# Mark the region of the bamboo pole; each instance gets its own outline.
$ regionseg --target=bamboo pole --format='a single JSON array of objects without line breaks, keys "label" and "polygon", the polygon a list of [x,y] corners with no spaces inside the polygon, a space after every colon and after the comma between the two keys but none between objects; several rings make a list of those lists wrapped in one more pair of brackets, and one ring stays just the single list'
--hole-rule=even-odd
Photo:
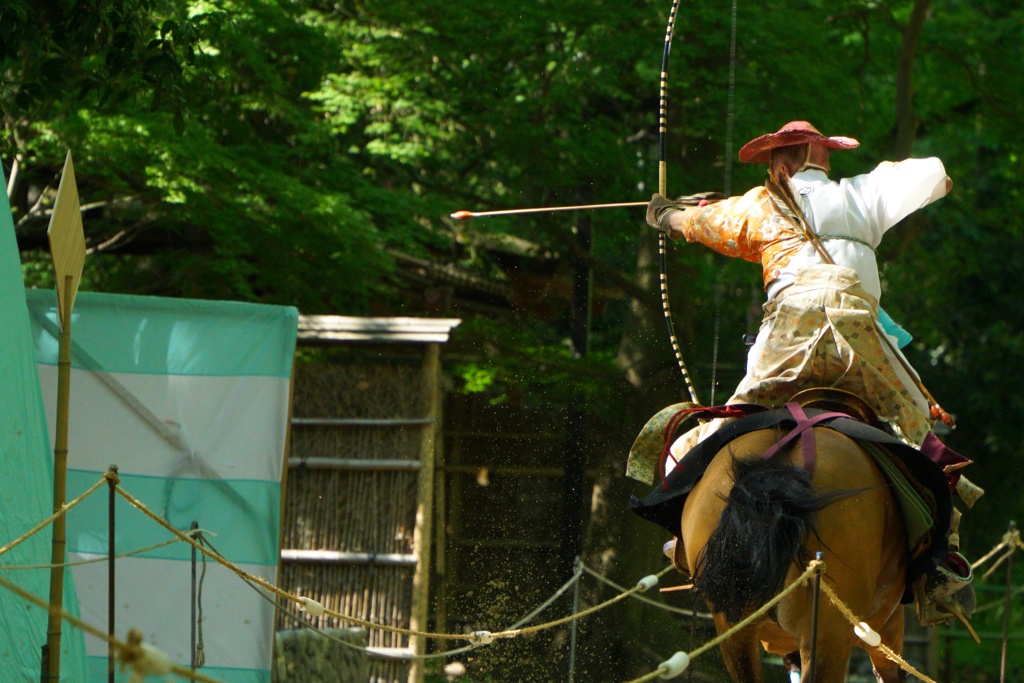
[{"label": "bamboo pole", "polygon": [[[58,383],[54,459],[53,510],[55,514],[62,509],[66,500],[66,485],[69,421],[71,354],[71,310],[61,310],[61,329],[58,354]],[[48,616],[47,639],[44,651],[45,671],[44,680],[60,680],[62,622],[58,612],[62,608],[65,572],[66,516],[61,514],[54,521],[52,527],[52,539],[49,602],[53,609]],[[64,301],[69,302],[73,299],[75,283],[73,276],[66,276],[64,280]]]},{"label": "bamboo pole", "polygon": [[66,497],[66,484],[71,360],[71,315],[86,254],[78,192],[73,167],[72,154],[68,151],[47,232],[54,269],[58,316],[61,324],[58,358],[58,388],[54,456],[54,512],[57,516],[52,526],[52,546],[47,640],[42,649],[41,680],[60,680],[60,647],[62,623],[59,615],[62,608],[65,571],[66,521],[63,513]]}]

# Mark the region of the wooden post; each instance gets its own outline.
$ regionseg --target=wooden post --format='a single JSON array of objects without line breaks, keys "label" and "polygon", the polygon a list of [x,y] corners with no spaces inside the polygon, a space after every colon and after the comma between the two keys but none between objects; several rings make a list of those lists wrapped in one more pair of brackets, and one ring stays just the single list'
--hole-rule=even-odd
[{"label": "wooden post", "polygon": [[[811,630],[809,652],[809,660],[806,664],[807,671],[803,679],[810,683],[814,683],[816,679],[816,673],[817,661],[816,652],[818,632],[818,619],[820,595],[821,569],[820,565],[814,571],[812,601]],[[816,560],[821,561],[824,553],[816,552]]]},{"label": "wooden post", "polygon": [[443,633],[447,632],[447,611],[446,607],[447,597],[446,589],[447,561],[447,550],[446,521],[447,517],[446,496],[446,469],[444,444],[442,432],[443,420],[439,414],[437,424],[439,429],[435,434],[435,512],[434,521],[435,541],[434,545],[435,558],[434,562],[436,575],[438,579],[436,587],[435,630]]},{"label": "wooden post", "polygon": [[[585,486],[585,469],[587,464],[586,441],[586,429],[587,409],[585,396],[579,392],[568,409],[565,451],[565,477],[563,481],[563,494],[561,568],[562,578],[566,580],[573,575],[575,563],[583,553]],[[591,306],[591,266],[584,258],[574,260],[570,328],[572,350],[576,358],[583,358],[588,355]],[[592,243],[591,223],[589,215],[582,215],[576,223],[576,238],[581,253],[590,255]],[[580,196],[588,196],[585,189]]]},{"label": "wooden post", "polygon": [[108,646],[108,660],[107,675],[108,683],[114,683],[116,670],[116,650],[113,644],[113,640],[116,634],[116,589],[115,559],[116,555],[116,491],[118,466],[111,464],[107,470],[112,476],[107,480],[108,486],[108,603],[108,636],[112,639]]},{"label": "wooden post", "polygon": [[[438,601],[437,622],[439,631],[448,632],[450,628],[447,605],[441,603],[447,598],[449,586],[458,586],[461,576],[462,549],[457,541],[465,535],[463,506],[458,502],[463,500],[464,489],[467,485],[467,476],[453,476],[446,480],[445,499],[454,502],[451,506],[444,505],[445,516],[436,518],[438,529],[451,530],[451,539],[445,538],[444,571],[444,580],[439,583],[437,597]],[[463,452],[463,445],[467,437],[447,429],[449,450],[445,451],[445,468],[442,472],[442,477],[457,471],[462,467],[466,457]],[[449,425],[463,426],[468,418],[464,406],[455,402],[454,407],[460,408],[459,412],[446,415]],[[445,650],[449,649],[449,643],[442,641],[437,644]]]},{"label": "wooden post", "polygon": [[926,670],[929,675],[935,677],[939,677],[939,630],[936,628],[925,629],[927,641],[926,648],[926,658],[927,666]]},{"label": "wooden post", "polygon": [[[578,632],[578,620],[574,619],[570,625],[569,659],[568,670],[568,683],[574,683],[576,659],[576,651]],[[577,579],[574,584],[573,589],[573,596],[570,616],[574,616],[579,612],[580,594],[580,581]],[[580,565],[581,560],[577,556],[576,561],[576,570],[578,570]]]},{"label": "wooden post", "polygon": [[948,680],[952,680],[954,659],[953,646],[953,638],[950,631],[946,631],[944,639],[945,644],[944,653],[944,668],[945,678]]},{"label": "wooden post", "polygon": [[[440,412],[439,376],[440,372],[440,346],[435,343],[425,345],[420,379],[421,401],[425,414],[434,419],[433,424],[423,427],[420,452],[421,464],[418,483],[416,519],[413,540],[414,552],[418,558],[414,576],[410,623],[410,630],[426,630],[429,608],[429,586],[435,478],[435,438]],[[424,668],[421,660],[413,660],[409,672],[409,683],[421,683],[424,679]],[[417,656],[425,653],[425,642],[422,637],[414,636],[410,638],[410,648]]]},{"label": "wooden post", "polygon": [[[191,546],[190,565],[191,572],[190,613],[190,669],[193,673],[197,667],[197,626],[198,622],[197,613],[198,595],[197,572],[197,550],[195,546]],[[195,532],[199,527],[198,520],[192,520],[190,527],[190,531]],[[193,534],[191,539],[196,540],[196,536]]]},{"label": "wooden post", "polygon": [[[1004,615],[1002,637],[1002,646],[1000,670],[1000,683],[1005,683],[1006,679],[1006,672],[1008,649],[1010,616],[1013,590],[1012,580],[1013,572],[1013,555],[1015,551],[1012,547],[1011,551],[1008,555],[1006,565],[1005,599],[1004,606]],[[1011,521],[1009,525],[1009,535],[1012,535],[1016,528],[1015,522]]]}]

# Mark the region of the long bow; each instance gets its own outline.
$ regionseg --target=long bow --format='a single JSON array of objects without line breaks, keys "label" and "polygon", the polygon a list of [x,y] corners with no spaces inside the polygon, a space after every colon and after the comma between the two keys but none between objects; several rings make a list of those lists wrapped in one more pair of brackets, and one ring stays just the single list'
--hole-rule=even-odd
[{"label": "long bow", "polygon": [[[679,4],[679,0],[673,0],[666,28],[664,43],[660,81],[659,106],[659,194],[667,197],[667,172],[666,153],[668,66],[672,41]],[[659,255],[660,287],[663,310],[674,354],[693,403],[701,405],[686,367],[674,329],[668,291],[666,258],[667,248],[667,235],[663,232],[659,232]]]}]

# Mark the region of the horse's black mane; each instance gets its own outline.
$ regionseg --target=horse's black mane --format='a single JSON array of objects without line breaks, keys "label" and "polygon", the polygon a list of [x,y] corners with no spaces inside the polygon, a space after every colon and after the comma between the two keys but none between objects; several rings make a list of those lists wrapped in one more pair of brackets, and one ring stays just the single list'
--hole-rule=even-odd
[{"label": "horse's black mane", "polygon": [[809,558],[803,544],[810,534],[816,534],[816,513],[834,502],[860,492],[860,490],[842,490],[815,495],[811,483],[811,474],[776,459],[765,460],[759,457],[736,459],[733,468],[735,483],[727,498],[727,504],[715,529],[697,561],[693,587],[719,612],[723,612],[730,622],[737,622],[744,612],[764,604],[784,588],[786,574],[795,562],[805,563]]}]

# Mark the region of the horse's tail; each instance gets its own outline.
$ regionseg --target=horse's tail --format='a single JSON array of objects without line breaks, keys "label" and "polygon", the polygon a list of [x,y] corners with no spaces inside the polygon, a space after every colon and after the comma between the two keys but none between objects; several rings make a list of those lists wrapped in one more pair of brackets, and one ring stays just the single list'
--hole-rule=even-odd
[{"label": "horse's tail", "polygon": [[809,534],[816,534],[816,513],[839,499],[854,495],[859,491],[838,491],[815,496],[812,487],[810,473],[775,459],[736,459],[734,466],[734,483],[718,524],[698,558],[693,585],[717,612],[723,613],[730,622],[737,622],[745,611],[762,605],[783,589],[787,572],[795,562],[806,562],[809,558],[803,545]]}]

